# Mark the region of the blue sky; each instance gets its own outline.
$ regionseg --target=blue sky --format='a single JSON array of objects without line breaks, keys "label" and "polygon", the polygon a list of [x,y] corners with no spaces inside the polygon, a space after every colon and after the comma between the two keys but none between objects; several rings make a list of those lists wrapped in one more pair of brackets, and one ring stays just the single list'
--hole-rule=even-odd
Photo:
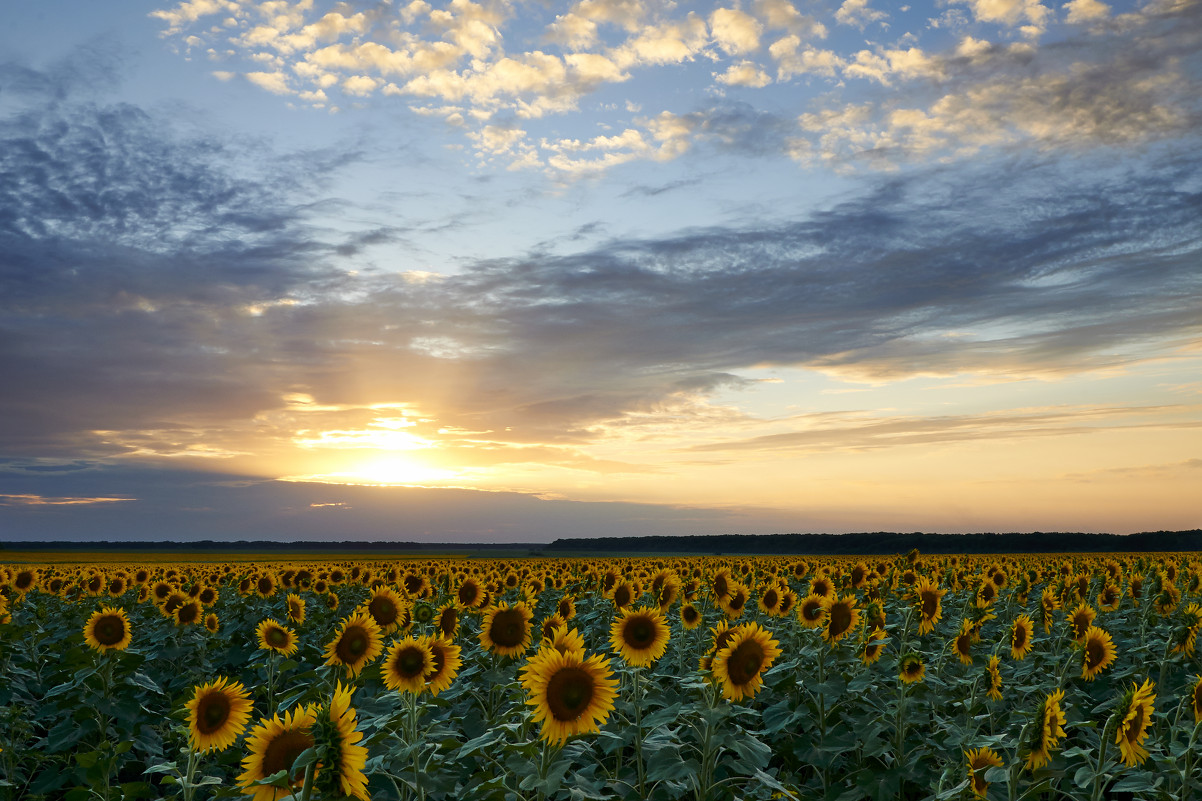
[{"label": "blue sky", "polygon": [[178,4],[45,2],[13,8],[0,35],[0,401],[0,537],[7,539],[149,537],[375,538],[533,541],[573,535],[881,530],[1157,530],[1202,526],[1202,512],[1189,493],[1201,479],[1202,173],[1198,157],[1200,4],[986,0],[888,5],[879,1],[690,3],[596,0],[573,3],[346,3],[198,0]]}]

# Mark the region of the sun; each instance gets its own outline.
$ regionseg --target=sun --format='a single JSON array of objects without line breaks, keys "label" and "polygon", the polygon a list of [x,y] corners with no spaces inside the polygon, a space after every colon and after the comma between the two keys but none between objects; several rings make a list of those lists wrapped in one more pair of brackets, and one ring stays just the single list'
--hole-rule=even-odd
[{"label": "sun", "polygon": [[456,478],[458,474],[452,471],[431,466],[419,459],[407,454],[374,457],[341,465],[338,470],[301,475],[291,475],[276,479],[280,481],[368,486],[406,486],[425,485]]},{"label": "sun", "polygon": [[351,479],[359,480],[346,482],[379,485],[401,485],[418,484],[452,478],[454,474],[450,471],[430,466],[410,456],[386,456],[364,461],[351,469],[346,475]]}]

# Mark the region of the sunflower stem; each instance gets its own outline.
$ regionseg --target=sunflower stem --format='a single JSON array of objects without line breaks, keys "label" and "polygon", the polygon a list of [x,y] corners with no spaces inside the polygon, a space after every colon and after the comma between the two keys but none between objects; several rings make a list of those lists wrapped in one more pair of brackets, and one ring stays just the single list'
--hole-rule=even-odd
[{"label": "sunflower stem", "polygon": [[184,801],[191,801],[195,793],[195,788],[193,781],[195,773],[197,758],[197,751],[193,748],[189,748],[188,760],[186,770],[182,784]]},{"label": "sunflower stem", "polygon": [[306,766],[303,785],[300,797],[300,801],[310,801],[312,794],[314,780],[315,764],[311,762]]},{"label": "sunflower stem", "polygon": [[414,783],[419,801],[424,801],[425,793],[421,783],[420,749],[418,749],[419,736],[417,694],[406,690],[405,694],[408,706],[409,715],[407,737],[408,743],[410,748],[414,775]]},{"label": "sunflower stem", "polygon": [[276,712],[275,688],[276,678],[276,665],[277,653],[272,649],[268,654],[268,712],[269,716],[274,716]]},{"label": "sunflower stem", "polygon": [[1107,721],[1102,733],[1098,757],[1095,769],[1093,791],[1091,797],[1092,801],[1097,801],[1101,800],[1104,783],[1103,768],[1105,763],[1111,726],[1119,721],[1119,717],[1123,710],[1116,710]]},{"label": "sunflower stem", "polygon": [[636,771],[639,797],[645,799],[646,795],[645,788],[645,769],[642,748],[643,744],[642,707],[641,667],[634,667],[632,671],[633,677],[633,694],[635,709],[636,736],[635,741]]}]

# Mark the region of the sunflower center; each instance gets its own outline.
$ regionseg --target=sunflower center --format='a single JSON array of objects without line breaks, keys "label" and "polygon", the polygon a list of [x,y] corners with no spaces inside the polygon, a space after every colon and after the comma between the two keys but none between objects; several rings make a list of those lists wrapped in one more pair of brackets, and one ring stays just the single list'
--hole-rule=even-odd
[{"label": "sunflower center", "polygon": [[125,628],[122,620],[116,616],[109,615],[99,619],[94,628],[95,639],[101,644],[109,646],[119,644],[124,637]]},{"label": "sunflower center", "polygon": [[211,692],[202,697],[198,702],[196,726],[201,733],[207,735],[219,730],[228,718],[230,711],[229,699],[223,693],[217,692]]},{"label": "sunflower center", "polygon": [[436,646],[431,648],[432,660],[432,668],[427,676],[432,679],[441,675],[444,663],[442,648]]},{"label": "sunflower center", "polygon": [[458,591],[457,596],[460,603],[466,606],[472,606],[478,594],[478,588],[473,584],[463,584]]},{"label": "sunflower center", "polygon": [[[313,746],[315,742],[313,737],[308,731],[285,731],[274,738],[266,746],[262,760],[262,771],[265,776],[269,776],[281,770],[288,770],[291,774],[291,768],[297,757],[308,748]],[[293,774],[291,779],[296,780],[298,776]]]},{"label": "sunflower center", "polygon": [[1014,648],[1021,650],[1025,647],[1027,639],[1027,632],[1025,627],[1020,625],[1015,628],[1014,633]]},{"label": "sunflower center", "polygon": [[199,605],[195,603],[190,603],[180,607],[178,616],[181,623],[193,623],[199,618]]},{"label": "sunflower center", "polygon": [[421,651],[418,648],[410,647],[403,650],[399,653],[394,661],[394,666],[397,672],[408,678],[422,675],[425,662]]},{"label": "sunflower center", "polygon": [[727,672],[732,684],[743,686],[752,681],[758,674],[764,662],[764,652],[760,644],[752,640],[748,640],[741,643],[732,651],[727,661]]},{"label": "sunflower center", "polygon": [[364,630],[358,626],[352,626],[345,631],[337,648],[339,657],[348,662],[356,661],[366,653],[369,647],[369,638]]},{"label": "sunflower center", "polygon": [[935,593],[928,591],[921,592],[921,609],[923,617],[928,618],[934,617],[938,608],[939,602],[939,598]]},{"label": "sunflower center", "polygon": [[956,640],[956,648],[957,652],[964,655],[970,654],[971,638],[969,634],[960,634]]},{"label": "sunflower center", "polygon": [[288,635],[283,629],[274,627],[269,627],[265,633],[265,638],[270,646],[277,648],[285,648],[288,643]]},{"label": "sunflower center", "polygon": [[521,645],[525,635],[525,619],[519,611],[512,609],[506,609],[498,612],[494,615],[488,636],[496,645],[507,648],[513,648]]},{"label": "sunflower center", "polygon": [[836,603],[831,606],[830,611],[830,615],[829,632],[831,636],[837,636],[842,634],[850,628],[852,620],[852,616],[850,606],[845,603]]},{"label": "sunflower center", "polygon": [[1086,663],[1089,668],[1095,668],[1103,662],[1105,657],[1105,649],[1103,643],[1098,640],[1091,640],[1086,646]]},{"label": "sunflower center", "polygon": [[259,593],[266,595],[271,594],[273,587],[273,583],[268,579],[260,579],[257,584]]},{"label": "sunflower center", "polygon": [[683,617],[684,621],[691,624],[698,619],[699,614],[694,607],[686,607],[683,613]]},{"label": "sunflower center", "polygon": [[811,601],[802,605],[802,614],[807,620],[814,621],[820,619],[823,613],[823,608],[819,603]]},{"label": "sunflower center", "polygon": [[386,597],[376,597],[369,603],[368,610],[372,616],[380,626],[385,627],[390,626],[398,618],[398,611],[395,605]]},{"label": "sunflower center", "polygon": [[614,593],[614,601],[617,606],[623,607],[629,604],[631,600],[631,590],[625,585],[620,585]]},{"label": "sunflower center", "polygon": [[633,617],[628,620],[622,632],[624,642],[631,647],[637,649],[649,648],[654,642],[656,631],[655,627],[651,621],[643,617]]},{"label": "sunflower center", "polygon": [[583,669],[576,667],[565,667],[557,671],[549,680],[546,689],[547,706],[556,720],[565,721],[576,720],[588,707],[594,695],[595,683],[593,676]]},{"label": "sunflower center", "polygon": [[775,608],[778,602],[778,593],[774,590],[768,590],[763,597],[764,604],[767,608],[771,609]]},{"label": "sunflower center", "polygon": [[1126,740],[1130,743],[1138,743],[1143,732],[1145,712],[1143,706],[1139,705],[1135,709],[1133,718],[1127,725],[1125,732]]}]

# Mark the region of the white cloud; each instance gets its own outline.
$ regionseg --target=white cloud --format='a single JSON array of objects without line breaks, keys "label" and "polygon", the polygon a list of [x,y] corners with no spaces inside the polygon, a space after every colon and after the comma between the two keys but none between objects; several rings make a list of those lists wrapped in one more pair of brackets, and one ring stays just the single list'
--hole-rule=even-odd
[{"label": "white cloud", "polygon": [[1009,26],[1018,26],[1023,22],[1028,23],[1021,28],[1026,35],[1037,35],[1044,30],[1051,10],[1036,0],[951,0],[967,4],[978,21],[1002,24]]},{"label": "white cloud", "polygon": [[753,17],[737,9],[719,8],[713,12],[710,18],[711,33],[715,42],[728,54],[737,55],[753,52],[759,48],[763,26]]},{"label": "white cloud", "polygon": [[769,46],[769,53],[777,62],[777,80],[785,81],[796,75],[810,73],[833,78],[837,71],[845,66],[846,62],[832,51],[807,47],[799,52],[802,40],[797,36],[792,34],[778,40]]},{"label": "white cloud", "polygon": [[716,80],[720,83],[732,86],[740,86],[754,88],[761,88],[768,85],[772,80],[765,71],[753,62],[744,60],[731,65],[725,73],[716,74]]},{"label": "white cloud", "polygon": [[292,89],[288,86],[287,78],[282,72],[251,72],[245,74],[246,79],[263,89],[274,94],[281,95],[287,95],[292,93]]},{"label": "white cloud", "polygon": [[835,18],[838,23],[857,27],[861,29],[874,22],[880,22],[888,18],[888,14],[879,10],[868,8],[868,0],[845,0],[835,14]]},{"label": "white cloud", "polygon": [[1068,12],[1066,21],[1073,24],[1092,22],[1108,17],[1110,13],[1110,6],[1097,0],[1072,0],[1062,6]]}]

